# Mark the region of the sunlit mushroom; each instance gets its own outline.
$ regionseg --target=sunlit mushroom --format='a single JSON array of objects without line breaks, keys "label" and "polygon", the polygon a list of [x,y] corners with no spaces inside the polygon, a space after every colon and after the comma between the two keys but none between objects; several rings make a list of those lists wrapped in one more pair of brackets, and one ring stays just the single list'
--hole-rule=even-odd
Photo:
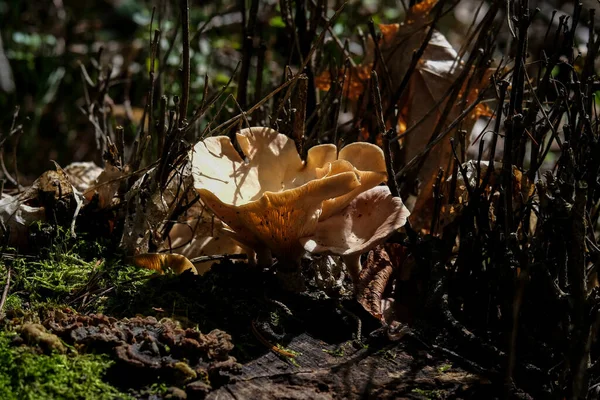
[{"label": "sunlit mushroom", "polygon": [[[175,224],[170,231],[168,238],[158,250],[184,255],[189,259],[211,255],[236,254],[244,253],[244,249],[237,243],[230,236],[219,219],[214,216],[209,210],[203,210],[196,215],[191,217],[185,222],[180,222]],[[214,261],[205,261],[203,262],[193,263],[198,274],[202,275],[210,269]],[[202,209],[201,204],[194,208]]]},{"label": "sunlit mushroom", "polygon": [[395,231],[405,225],[407,219],[410,214],[400,198],[392,196],[388,186],[378,186],[360,194],[342,211],[319,223],[314,234],[300,240],[306,250],[312,253],[328,253],[342,256],[354,282],[357,283],[360,270],[360,256],[384,241]]},{"label": "sunlit mushroom", "polygon": [[132,262],[135,266],[157,271],[162,275],[165,271],[170,270],[177,274],[181,274],[185,271],[190,270],[193,274],[197,274],[197,270],[187,257],[179,254],[167,254],[147,253],[134,256],[133,255]]},{"label": "sunlit mushroom", "polygon": [[337,148],[330,144],[314,146],[308,152],[306,161],[302,161],[297,151],[293,140],[269,128],[256,127],[242,130],[237,135],[237,141],[247,161],[241,158],[228,137],[223,136],[207,138],[196,145],[191,154],[194,185],[202,200],[231,231],[237,241],[257,252],[259,264],[269,265],[271,253],[281,260],[296,262],[305,251],[299,239],[314,234],[320,220],[324,220],[342,210],[359,194],[385,181],[386,176],[383,152],[375,145],[363,143],[349,145],[337,154]]}]

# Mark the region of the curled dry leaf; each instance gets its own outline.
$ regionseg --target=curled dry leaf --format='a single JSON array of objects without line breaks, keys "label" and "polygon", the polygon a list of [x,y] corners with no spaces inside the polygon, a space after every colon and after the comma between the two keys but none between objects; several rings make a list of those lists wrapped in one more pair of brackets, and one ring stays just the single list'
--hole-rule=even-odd
[{"label": "curled dry leaf", "polygon": [[[452,86],[464,67],[464,62],[441,32],[434,30],[397,105],[399,110],[397,130],[400,135],[417,123],[420,124],[401,139],[401,159],[393,162],[405,164],[421,153],[429,143],[446,106],[443,96]],[[379,46],[385,66],[375,62],[375,46],[371,42],[362,65],[352,68],[348,74],[352,83],[343,93],[353,101],[361,96],[371,97],[368,93],[370,74],[363,72],[368,71],[376,64],[377,73],[384,83],[387,76],[391,86],[382,86],[382,91],[387,91],[387,95],[383,96],[384,110],[390,105],[384,103],[395,95],[411,65],[413,58],[406,56],[416,52],[427,37],[429,26],[433,19],[433,7],[439,2],[436,0],[426,0],[411,7],[402,23],[379,25],[382,36]],[[411,219],[412,227],[418,230],[429,227],[433,205],[433,187],[440,166],[447,172],[452,170],[453,158],[450,136],[433,147],[420,166],[420,169],[406,179],[411,182],[418,178],[420,184],[420,191],[414,199],[407,199],[413,212]],[[490,69],[481,78],[470,84],[466,94],[468,78],[458,93],[458,100],[466,98],[469,104],[475,101],[480,89],[489,83]],[[461,129],[470,132],[478,118],[482,116],[492,117],[488,106],[480,105],[462,122]],[[445,118],[449,123],[459,116],[463,108],[462,101],[457,101]],[[317,87],[323,90],[329,90],[330,82],[329,71],[316,78]],[[360,137],[364,140],[369,139],[368,129],[372,121],[360,114],[363,125]],[[365,105],[356,102],[356,112],[360,112]]]},{"label": "curled dry leaf", "polygon": [[[149,250],[151,242],[160,253],[171,253],[189,258],[219,254],[238,254],[243,252],[242,248],[232,240],[229,233],[224,231],[222,223],[199,200],[198,195],[193,187],[190,163],[182,163],[171,171],[164,190],[160,190],[156,168],[150,169],[137,180],[126,197],[126,201],[134,201],[136,210],[131,218],[127,218],[122,240],[122,247],[128,252],[139,255],[145,255]],[[209,270],[214,261],[195,263],[193,272],[201,274]],[[159,267],[158,262],[167,260],[157,258],[150,263],[150,268]],[[178,274],[185,269],[173,269]],[[182,216],[177,210],[186,209]]]},{"label": "curled dry leaf", "polygon": [[[343,92],[349,100],[354,101],[358,100],[366,88],[368,80],[369,80],[372,67],[372,63],[365,65],[361,65],[354,68],[349,68],[346,72],[347,76],[344,80],[344,85]],[[320,89],[320,90],[329,91],[331,87],[331,79],[329,71],[325,71],[324,73],[316,77],[315,80],[316,87]],[[337,78],[338,82],[342,80],[343,70],[341,70]]]},{"label": "curled dry leaf", "polygon": [[407,330],[403,329],[413,320],[414,310],[419,306],[414,299],[420,298],[418,282],[408,282],[411,278],[411,271],[414,265],[414,259],[403,246],[393,243],[378,246],[369,252],[362,269],[356,291],[358,302],[372,315],[383,323],[391,340],[399,340]]},{"label": "curled dry leaf", "polygon": [[179,254],[166,254],[148,253],[133,256],[132,261],[134,265],[140,267],[156,271],[162,274],[166,271],[170,270],[177,274],[181,274],[185,271],[190,270],[193,274],[197,274],[197,270],[187,257]]},{"label": "curled dry leaf", "polygon": [[2,224],[0,227],[0,239],[5,243],[12,247],[23,248],[27,245],[28,239],[28,229],[31,224],[37,221],[45,221],[45,211],[44,207],[36,207],[27,205],[21,196],[11,196],[7,194],[0,194],[0,221]]},{"label": "curled dry leaf", "polygon": [[[6,194],[1,194],[0,201],[0,237],[10,245],[24,250],[28,244],[28,230],[30,225],[37,221],[45,221],[48,216],[62,225],[74,225],[74,218],[80,204],[77,191],[73,186],[64,170],[57,165],[57,170],[50,170],[43,173],[32,185],[19,195],[13,196]],[[60,207],[56,206],[60,203]]]},{"label": "curled dry leaf", "polygon": [[194,181],[194,185],[202,200],[230,229],[235,240],[256,251],[259,256],[259,262],[269,263],[271,253],[280,258],[296,262],[304,251],[299,239],[313,234],[320,220],[335,214],[347,206],[356,196],[386,180],[385,164],[382,150],[375,146],[365,143],[356,143],[346,147],[338,154],[334,145],[320,145],[309,149],[306,162],[301,160],[293,140],[269,128],[257,127],[242,130],[237,135],[238,144],[247,158],[247,163],[238,154],[228,137],[223,136],[207,138],[196,145],[191,154]]},{"label": "curled dry leaf", "polygon": [[170,225],[170,221],[175,220],[174,214],[179,206],[192,203],[197,196],[192,185],[191,167],[183,163],[176,166],[170,171],[166,187],[162,191],[159,183],[160,179],[157,168],[152,168],[145,172],[134,184],[125,197],[125,201],[133,204],[131,208],[133,212],[125,220],[125,226],[121,240],[121,247],[131,254],[141,254],[149,252],[150,244],[158,248],[163,245],[164,239],[167,235],[165,231]]},{"label": "curled dry leaf", "polygon": [[126,174],[121,169],[107,162],[104,170],[100,173],[91,186],[86,189],[83,196],[90,202],[96,194],[98,197],[98,206],[101,208],[105,208],[110,206],[114,197],[117,192],[121,182],[121,178]]},{"label": "curled dry leaf", "polygon": [[[402,138],[402,157],[405,164],[417,156],[427,147],[446,106],[446,101],[442,101],[444,95],[450,88],[463,68],[457,53],[441,33],[434,31],[428,44],[411,77],[407,90],[400,100],[399,108],[401,111],[399,117],[405,129],[420,122],[419,126]],[[420,189],[413,208],[413,216],[411,222],[414,228],[418,230],[428,226],[431,220],[430,212],[433,208],[433,185],[440,167],[447,171],[452,171],[453,157],[451,144],[449,136],[434,147],[425,158],[418,173],[408,177],[409,180],[420,179]],[[424,14],[414,18],[414,22],[401,25],[394,35],[388,34],[389,40],[384,40],[380,45],[393,85],[392,94],[397,90],[411,62],[410,57],[399,57],[398,54],[411,54],[420,47],[427,34],[425,27],[429,20],[428,15]],[[452,121],[462,112],[458,101],[447,117],[447,121]],[[399,135],[405,132],[400,129]],[[462,127],[468,131],[470,127]],[[434,112],[429,112],[435,108]]]},{"label": "curled dry leaf", "polygon": [[101,167],[97,166],[94,162],[75,162],[68,165],[63,169],[68,176],[69,180],[77,190],[83,193],[89,189],[96,181],[103,171]]},{"label": "curled dry leaf", "polygon": [[393,266],[389,256],[383,246],[379,246],[369,252],[364,268],[360,274],[357,287],[357,300],[365,309],[365,310],[378,319],[383,320],[384,316],[384,306],[390,301],[383,298],[383,295],[393,270]]}]

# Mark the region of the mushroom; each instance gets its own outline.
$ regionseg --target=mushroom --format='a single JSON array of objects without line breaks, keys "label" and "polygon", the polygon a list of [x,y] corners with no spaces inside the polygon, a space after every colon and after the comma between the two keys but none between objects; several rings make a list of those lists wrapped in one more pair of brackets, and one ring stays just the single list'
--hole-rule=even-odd
[{"label": "mushroom", "polygon": [[259,265],[270,266],[271,254],[283,260],[297,264],[304,250],[299,238],[313,236],[321,220],[326,220],[348,206],[355,197],[385,181],[387,177],[383,153],[377,146],[366,143],[357,143],[347,146],[337,154],[337,148],[332,144],[318,145],[309,149],[306,161],[302,162],[292,139],[269,128],[256,127],[241,130],[237,135],[237,141],[247,161],[241,158],[228,137],[222,136],[208,138],[196,144],[190,155],[195,187],[204,203],[225,224],[234,239],[257,253]]},{"label": "mushroom", "polygon": [[410,213],[399,197],[394,197],[387,186],[378,186],[360,194],[350,202],[344,210],[319,223],[314,234],[303,238],[300,241],[306,251],[313,253],[328,253],[342,256],[354,283],[357,284],[361,268],[360,261],[360,256],[384,241],[395,231],[404,225]]},{"label": "mushroom", "polygon": [[197,274],[197,270],[187,257],[179,254],[168,254],[146,253],[133,256],[132,259],[132,263],[136,266],[156,271],[162,274],[167,270],[172,270],[175,274],[180,274],[189,269],[195,276]]},{"label": "mushroom", "polygon": [[[159,251],[166,251],[179,254],[191,259],[201,256],[219,254],[237,254],[244,253],[244,249],[231,238],[228,232],[224,232],[224,227],[220,220],[207,210],[187,222],[181,222],[174,224],[169,233],[169,239],[165,241]],[[207,261],[194,264],[195,269],[200,276],[209,270],[215,261]]]}]

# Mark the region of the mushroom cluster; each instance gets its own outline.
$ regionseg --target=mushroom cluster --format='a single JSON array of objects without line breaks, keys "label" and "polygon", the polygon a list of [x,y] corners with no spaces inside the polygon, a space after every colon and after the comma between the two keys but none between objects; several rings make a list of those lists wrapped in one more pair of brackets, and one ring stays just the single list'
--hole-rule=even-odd
[{"label": "mushroom cluster", "polygon": [[237,142],[245,158],[241,157],[229,138],[225,136],[210,137],[196,144],[190,154],[194,186],[204,205],[210,209],[219,220],[221,233],[239,243],[253,261],[266,267],[272,265],[272,256],[276,257],[280,265],[297,266],[304,252],[335,254],[343,257],[355,282],[360,270],[359,257],[405,224],[409,212],[400,199],[392,195],[387,186],[378,186],[387,180],[386,167],[382,150],[377,146],[367,143],[352,143],[339,150],[332,144],[317,145],[309,149],[305,162],[301,158],[292,139],[269,128],[255,127],[241,130],[237,135]]}]

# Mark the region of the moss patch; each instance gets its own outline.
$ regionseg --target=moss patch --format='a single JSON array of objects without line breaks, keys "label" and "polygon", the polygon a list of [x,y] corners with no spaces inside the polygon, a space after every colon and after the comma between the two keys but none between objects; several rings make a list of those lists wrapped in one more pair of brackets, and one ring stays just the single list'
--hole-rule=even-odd
[{"label": "moss patch", "polygon": [[90,354],[81,355],[77,354],[65,355],[56,353],[48,355],[37,354],[31,348],[23,346],[17,347],[11,346],[9,334],[3,332],[0,336],[0,398],[7,400],[18,399],[101,399],[130,398],[103,381],[102,377],[113,362],[107,356]]},{"label": "moss patch", "polygon": [[116,293],[133,295],[153,272],[130,265],[124,256],[98,241],[80,234],[76,239],[72,237],[60,227],[56,232],[47,235],[52,237],[43,241],[49,243],[49,247],[39,249],[37,256],[16,256],[0,261],[0,282],[6,282],[7,270],[11,269],[10,295],[5,304],[5,311],[16,309],[35,309],[39,307],[45,308],[51,304],[68,305],[80,311],[103,312],[107,297]]}]

